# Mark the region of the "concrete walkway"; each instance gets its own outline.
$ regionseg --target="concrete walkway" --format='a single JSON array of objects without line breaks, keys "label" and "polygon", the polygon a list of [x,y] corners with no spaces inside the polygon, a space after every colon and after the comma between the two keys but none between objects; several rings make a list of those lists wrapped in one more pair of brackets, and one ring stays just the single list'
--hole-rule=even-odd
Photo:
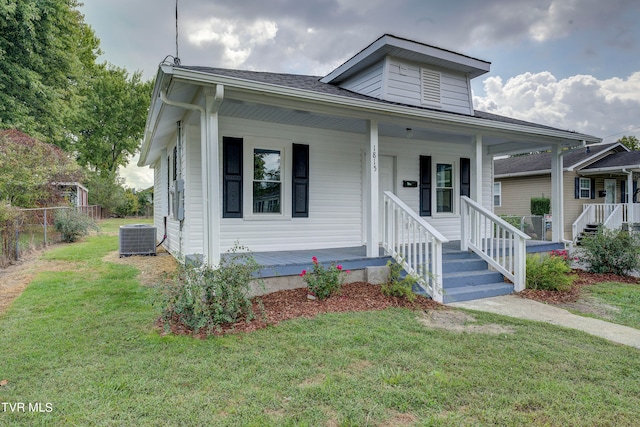
[{"label": "concrete walkway", "polygon": [[635,347],[640,349],[640,330],[596,319],[575,315],[563,309],[513,295],[507,295],[498,297],[486,298],[477,300],[447,304],[448,306],[493,313],[523,319],[545,322],[564,327],[580,330],[613,342]]}]

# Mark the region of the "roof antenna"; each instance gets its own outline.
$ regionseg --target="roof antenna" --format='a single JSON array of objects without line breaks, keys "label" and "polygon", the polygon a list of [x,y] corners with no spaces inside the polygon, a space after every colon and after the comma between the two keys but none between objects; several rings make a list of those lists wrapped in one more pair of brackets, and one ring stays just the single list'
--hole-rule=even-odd
[{"label": "roof antenna", "polygon": [[179,66],[180,64],[179,52],[178,37],[178,0],[176,0],[175,14],[176,28],[176,55],[174,58],[174,65]]}]

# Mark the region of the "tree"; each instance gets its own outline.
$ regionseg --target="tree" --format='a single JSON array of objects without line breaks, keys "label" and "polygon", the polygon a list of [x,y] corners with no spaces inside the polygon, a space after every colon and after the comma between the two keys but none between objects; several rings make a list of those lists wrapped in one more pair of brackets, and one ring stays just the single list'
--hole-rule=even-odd
[{"label": "tree", "polygon": [[141,74],[137,72],[130,76],[126,70],[105,63],[97,67],[89,82],[82,92],[83,98],[80,115],[76,117],[74,133],[77,138],[74,148],[78,154],[79,163],[97,171],[115,173],[119,166],[125,166],[131,157],[138,151],[144,130],[152,88],[152,81],[141,82]]},{"label": "tree", "polygon": [[67,148],[70,140],[67,124],[76,115],[80,100],[78,96],[86,76],[90,75],[99,51],[99,42],[92,30],[84,21],[83,15],[76,9],[79,5],[77,0],[16,0],[10,1],[0,1],[0,128],[16,128],[45,142]]},{"label": "tree", "polygon": [[623,136],[623,137],[617,140],[617,142],[622,144],[632,151],[639,151],[640,149],[640,141],[637,137],[633,136]]},{"label": "tree", "polygon": [[0,202],[8,201],[11,205],[28,208],[55,202],[59,195],[53,183],[58,182],[73,182],[82,180],[84,175],[83,171],[70,155],[56,146],[39,141],[17,130],[5,130],[0,133]]}]

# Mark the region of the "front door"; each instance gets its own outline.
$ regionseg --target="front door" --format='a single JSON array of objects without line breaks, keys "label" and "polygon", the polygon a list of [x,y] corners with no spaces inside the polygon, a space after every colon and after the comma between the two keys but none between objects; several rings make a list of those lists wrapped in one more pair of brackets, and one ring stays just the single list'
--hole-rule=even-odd
[{"label": "front door", "polygon": [[384,208],[383,195],[385,191],[390,191],[395,194],[395,158],[392,156],[379,156],[379,223],[380,225],[379,232],[380,239],[382,239],[384,212]]},{"label": "front door", "polygon": [[605,179],[604,181],[605,193],[605,203],[609,204],[613,204],[616,203],[616,180],[614,179]]}]

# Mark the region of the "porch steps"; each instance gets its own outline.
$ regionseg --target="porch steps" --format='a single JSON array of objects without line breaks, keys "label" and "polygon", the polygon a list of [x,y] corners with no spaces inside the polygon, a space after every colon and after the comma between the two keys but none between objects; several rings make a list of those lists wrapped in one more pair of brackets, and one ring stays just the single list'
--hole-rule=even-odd
[{"label": "porch steps", "polygon": [[595,234],[596,233],[598,228],[601,224],[587,224],[587,225],[576,239],[576,245],[580,245],[584,237]]},{"label": "porch steps", "polygon": [[[443,254],[443,295],[444,303],[458,302],[509,294],[513,292],[513,285],[504,281],[504,277],[498,272],[489,270],[487,262],[483,260],[477,255],[471,252],[448,252]],[[426,295],[425,290],[417,285],[413,289],[417,294]]]}]

